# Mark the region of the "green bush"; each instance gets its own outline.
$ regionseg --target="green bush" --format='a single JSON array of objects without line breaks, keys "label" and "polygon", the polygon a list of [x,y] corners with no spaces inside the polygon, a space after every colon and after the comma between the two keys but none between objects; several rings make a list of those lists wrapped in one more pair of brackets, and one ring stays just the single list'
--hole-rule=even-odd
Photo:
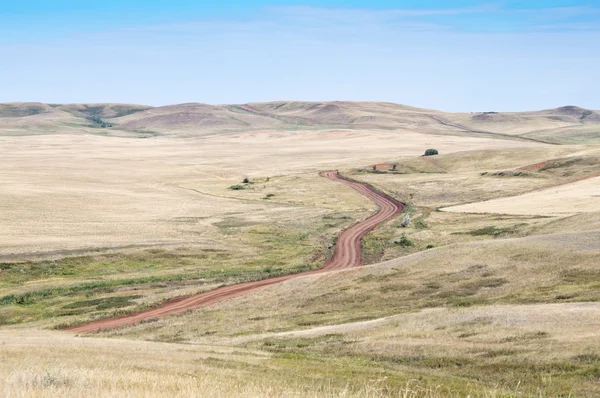
[{"label": "green bush", "polygon": [[434,149],[427,149],[425,152],[424,156],[429,156],[438,155],[438,150]]},{"label": "green bush", "polygon": [[414,243],[408,239],[407,235],[404,233],[400,239],[400,240],[393,242],[396,244],[402,247],[409,247],[414,246]]},{"label": "green bush", "polygon": [[426,229],[429,227],[423,218],[418,218],[416,219],[415,219],[413,224],[416,229]]},{"label": "green bush", "polygon": [[244,190],[245,188],[245,186],[237,184],[235,185],[231,185],[229,189],[234,190]]}]

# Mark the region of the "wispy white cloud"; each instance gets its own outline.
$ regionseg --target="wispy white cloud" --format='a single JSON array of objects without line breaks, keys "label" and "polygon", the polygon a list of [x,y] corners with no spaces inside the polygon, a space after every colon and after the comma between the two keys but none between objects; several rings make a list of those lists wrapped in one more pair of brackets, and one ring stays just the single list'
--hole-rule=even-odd
[{"label": "wispy white cloud", "polygon": [[286,6],[268,7],[267,10],[276,14],[290,16],[294,18],[314,18],[330,20],[345,20],[349,19],[378,20],[390,20],[398,18],[423,17],[433,16],[456,15],[491,12],[498,10],[498,6],[488,5],[483,6],[479,6],[456,8],[422,9],[407,9],[395,8],[385,9],[363,8],[345,8],[341,7],[335,8],[318,7],[310,6]]},{"label": "wispy white cloud", "polygon": [[538,26],[544,31],[549,24],[560,24],[567,30],[571,29],[580,30],[583,23],[587,24],[587,29],[600,30],[600,7],[587,6],[530,8],[509,8],[496,4],[488,4],[469,7],[428,9],[388,9],[358,8],[330,8],[299,6],[274,7],[268,8],[270,17],[288,22],[307,25],[330,23],[334,26],[353,25],[392,25],[406,29],[427,30],[448,30],[476,32],[507,31],[534,31]]},{"label": "wispy white cloud", "polygon": [[[386,9],[328,8],[305,6],[289,6],[267,7],[252,19],[238,20],[234,18],[190,21],[182,21],[144,26],[137,26],[108,31],[109,35],[119,34],[132,36],[153,34],[157,37],[169,37],[176,36],[183,38],[223,36],[247,36],[267,34],[290,37],[301,36],[307,39],[320,34],[346,34],[354,38],[363,36],[369,33],[375,34],[394,33],[438,33],[452,31],[458,33],[511,33],[559,31],[600,31],[600,8],[590,7],[572,7],[529,9],[511,9],[492,4],[473,7],[429,9]],[[106,34],[108,32],[93,32],[86,37]],[[595,16],[599,17],[591,21],[587,20]],[[327,40],[325,36],[319,39]]]}]

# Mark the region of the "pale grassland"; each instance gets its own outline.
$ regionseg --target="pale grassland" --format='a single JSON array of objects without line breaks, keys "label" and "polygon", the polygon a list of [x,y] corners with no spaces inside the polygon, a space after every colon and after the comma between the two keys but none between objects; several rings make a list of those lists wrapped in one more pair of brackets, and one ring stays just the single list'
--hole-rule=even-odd
[{"label": "pale grassland", "polygon": [[[384,167],[375,173],[368,168],[356,169],[354,175],[392,193],[406,202],[433,209],[444,206],[476,202],[483,200],[506,197],[567,183],[575,180],[600,174],[600,164],[597,159],[598,151],[578,146],[571,147],[543,147],[530,150],[526,149],[496,150],[461,152],[447,155],[443,154],[433,157],[407,158],[393,158],[385,161],[390,164],[396,164],[397,172],[391,172],[391,166]],[[569,157],[580,160],[578,164],[527,172],[527,166],[552,159],[569,159]]]},{"label": "pale grassland", "polygon": [[[440,384],[462,396],[472,393],[489,394],[500,391],[509,394],[552,396],[560,395],[593,396],[600,392],[597,381],[600,376],[600,341],[597,334],[600,316],[600,274],[596,266],[600,253],[600,234],[596,232],[568,233],[458,244],[411,255],[375,265],[333,274],[301,278],[208,308],[119,331],[112,331],[110,335],[159,341],[246,347],[271,351],[298,365],[312,361],[345,361],[372,375],[380,368],[392,387],[408,374],[428,386]],[[336,376],[345,381],[351,375],[340,371]]]},{"label": "pale grassland", "polygon": [[426,308],[439,307],[455,308],[484,304],[506,303],[510,304],[583,302],[600,300],[597,261],[600,249],[598,232],[587,232],[534,236],[463,243],[417,253],[371,266],[339,273],[314,276],[289,281],[246,297],[237,298],[186,316],[179,316],[112,333],[164,340],[176,334],[180,340],[185,341],[208,335],[234,335],[295,329],[312,325],[345,323],[357,319],[374,318]]},{"label": "pale grassland", "polygon": [[[357,193],[318,175],[316,171],[370,162],[382,155],[420,153],[428,138],[414,133],[401,134],[408,144],[397,138],[399,132],[345,131],[294,133],[260,133],[193,140],[136,140],[82,136],[2,137],[7,152],[0,161],[5,167],[1,177],[7,188],[0,193],[0,216],[2,223],[0,250],[4,262],[0,279],[0,322],[9,323],[50,319],[54,326],[146,307],[176,296],[199,292],[223,284],[316,267],[324,263],[338,231],[375,210],[373,204]],[[445,138],[439,144],[448,151],[490,146],[515,147],[514,141]],[[368,261],[377,261],[389,242],[377,242]],[[251,180],[241,191],[229,190],[230,185],[241,184],[244,175]],[[411,252],[391,250],[386,258]]]},{"label": "pale grassland", "polygon": [[[597,232],[534,236],[453,245],[354,270],[297,279],[208,308],[109,333],[114,339],[77,338],[65,333],[28,331],[27,326],[5,327],[0,337],[0,350],[8,359],[0,377],[16,393],[42,394],[47,391],[94,396],[95,386],[107,395],[129,395],[193,394],[206,389],[224,396],[240,396],[241,391],[250,396],[393,396],[412,390],[415,396],[595,396],[600,392],[597,381],[600,376],[600,341],[597,334],[600,326],[600,276],[597,269],[600,237]],[[159,383],[159,375],[165,375],[165,383]]]},{"label": "pale grassland", "polygon": [[170,249],[132,249],[122,252],[100,253],[49,259],[0,263],[0,322],[4,324],[49,319],[52,325],[79,322],[120,312],[144,308],[170,298],[212,289],[221,285],[259,279],[291,272],[297,272],[320,267],[330,254],[332,243],[338,231],[354,222],[353,217],[344,213],[334,212],[321,216],[317,215],[280,223],[252,221],[231,217],[216,223],[222,242],[217,246]]},{"label": "pale grassland", "polygon": [[[382,155],[420,153],[428,138],[414,133],[401,134],[409,143],[397,139],[399,132],[345,131],[293,133],[253,133],[193,140],[104,138],[92,136],[70,136],[2,137],[7,151],[0,161],[5,168],[0,178],[7,188],[0,193],[2,271],[0,278],[0,323],[10,323],[50,319],[52,326],[143,308],[173,297],[202,291],[224,284],[317,267],[324,263],[338,231],[375,210],[372,203],[347,187],[318,176],[316,171],[370,162]],[[490,146],[515,147],[514,141],[445,138],[439,144],[448,151]],[[366,260],[377,262],[388,243],[379,240]],[[246,175],[250,180],[240,192],[229,189],[230,185],[241,184]],[[390,250],[385,258],[406,253],[412,250]]]},{"label": "pale grassland", "polygon": [[[416,155],[433,143],[429,136],[414,133],[354,131],[326,132],[280,133],[258,133],[220,138],[184,140],[154,139],[150,140],[62,135],[26,137],[0,137],[2,152],[0,159],[1,183],[5,187],[0,194],[0,254],[23,257],[32,252],[64,251],[130,246],[188,245],[212,243],[216,241],[214,223],[226,217],[252,214],[254,218],[282,221],[301,218],[311,213],[332,207],[345,210],[370,209],[368,201],[357,194],[317,176],[317,171],[358,165],[401,154]],[[523,143],[470,138],[459,139],[450,137],[436,143],[441,150],[449,152],[493,146],[514,147]],[[261,199],[268,193],[277,193],[277,179],[264,184],[265,178],[298,173],[296,188],[283,195],[281,202],[276,196],[269,200]],[[263,179],[259,190],[231,191],[227,187],[240,183],[244,176],[254,179]]]},{"label": "pale grassland", "polygon": [[585,144],[596,145],[600,144],[600,130],[598,125],[591,125],[583,126],[575,126],[553,129],[549,129],[527,133],[523,136],[539,140],[547,140],[558,143],[570,145],[577,144]]},{"label": "pale grassland", "polygon": [[[484,115],[448,114],[387,104],[337,103],[333,107],[303,103],[252,104],[267,116],[260,116],[235,108],[189,105],[153,109],[94,106],[43,107],[48,113],[15,118],[13,113],[33,112],[37,107],[7,108],[12,117],[0,117],[0,226],[0,391],[7,396],[270,396],[461,397],[600,396],[600,271],[600,209],[575,203],[567,216],[555,212],[508,214],[441,212],[439,207],[504,200],[511,213],[530,206],[529,196],[559,190],[576,201],[592,193],[568,182],[598,174],[598,147],[578,145],[555,146],[509,139],[494,140],[480,134],[440,125],[436,118],[474,128],[510,134],[539,133],[552,142],[551,128],[561,132],[579,123],[577,143],[586,142],[593,130],[577,118],[577,109],[562,109],[534,114]],[[402,217],[379,227],[364,240],[363,258],[374,266],[296,279],[206,308],[99,335],[78,337],[50,328],[149,307],[171,297],[195,293],[227,284],[322,266],[339,231],[376,210],[371,202],[349,188],[318,176],[318,170],[341,169],[344,174],[368,182],[406,202],[412,225],[401,228]],[[87,113],[116,118],[117,128],[105,129],[80,124]],[[132,139],[140,128],[156,127],[161,135],[151,139]],[[396,173],[385,169],[372,173],[369,164],[398,163]],[[426,158],[419,156],[431,146],[442,154]],[[526,166],[542,162],[548,166],[530,171]],[[308,118],[317,125],[303,125],[297,117]],[[324,128],[342,123],[346,128]]]},{"label": "pale grassland", "polygon": [[[550,212],[552,208],[525,201],[514,201],[515,195],[542,195],[542,189],[571,191],[570,197],[575,198],[575,202],[564,201],[559,204],[569,208],[570,214],[586,211],[594,211],[596,202],[591,190],[573,190],[570,182],[600,174],[600,165],[597,148],[580,146],[568,147],[559,146],[528,149],[515,149],[460,152],[429,157],[420,157],[388,159],[374,171],[370,167],[356,168],[348,175],[370,183],[399,198],[409,205],[407,211],[413,220],[409,228],[400,228],[401,219],[386,224],[366,238],[364,248],[369,260],[385,260],[425,249],[460,242],[494,238],[521,237],[533,234],[599,229],[590,221],[576,227],[558,221],[566,215]],[[460,207],[470,208],[470,203],[496,198],[506,204],[507,214],[500,214],[497,207],[490,207],[489,214],[439,212],[451,205],[468,203]],[[404,245],[401,237],[406,234],[413,245]],[[589,207],[576,206],[580,201],[586,201]],[[528,214],[526,210],[537,206],[537,210]]]},{"label": "pale grassland", "polygon": [[473,203],[445,208],[443,211],[475,213],[496,213],[531,215],[571,215],[579,213],[600,212],[600,177],[597,177],[573,183],[516,196],[496,199],[483,202]]},{"label": "pale grassland", "polygon": [[[340,380],[335,374],[314,376],[322,369],[323,362],[284,360],[267,351],[238,347],[186,345],[111,339],[80,339],[64,333],[35,330],[19,330],[19,340],[15,340],[13,330],[0,331],[0,351],[3,359],[0,363],[0,390],[5,397],[124,397],[155,397],[166,396],[189,397],[379,397],[390,396],[437,398],[460,395],[442,393],[439,387],[425,387],[420,381],[401,375],[397,386],[389,387],[385,376],[375,374],[371,378],[367,374],[356,379]],[[332,370],[340,371],[349,365],[343,361],[338,362],[330,360],[328,364]],[[298,373],[298,365],[302,366],[309,374]],[[496,393],[474,395],[475,396],[496,397]]]}]

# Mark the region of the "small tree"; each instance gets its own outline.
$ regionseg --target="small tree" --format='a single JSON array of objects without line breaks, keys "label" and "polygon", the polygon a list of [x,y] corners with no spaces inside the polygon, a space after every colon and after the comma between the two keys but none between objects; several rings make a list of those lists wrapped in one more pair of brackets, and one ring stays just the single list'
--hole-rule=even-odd
[{"label": "small tree", "polygon": [[250,182],[249,178],[247,177],[246,176],[243,180],[244,185],[245,184],[249,184]]},{"label": "small tree", "polygon": [[438,155],[438,150],[434,149],[427,149],[425,152],[424,156],[429,156]]},{"label": "small tree", "polygon": [[392,171],[396,171],[397,167],[397,164],[393,164],[392,167]]}]

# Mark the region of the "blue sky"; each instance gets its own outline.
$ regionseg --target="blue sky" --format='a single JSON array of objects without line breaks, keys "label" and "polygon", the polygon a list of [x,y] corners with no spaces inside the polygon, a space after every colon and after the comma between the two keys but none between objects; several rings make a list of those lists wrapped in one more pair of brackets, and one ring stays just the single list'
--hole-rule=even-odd
[{"label": "blue sky", "polygon": [[572,104],[600,110],[600,4],[595,1],[481,1],[301,0],[293,2],[281,0],[205,2],[186,0],[156,1],[127,1],[105,0],[101,2],[24,0],[0,5],[0,102],[18,101],[67,102],[119,102],[158,105],[187,102],[230,103],[277,100],[358,100],[389,101],[450,111],[529,110]]}]

